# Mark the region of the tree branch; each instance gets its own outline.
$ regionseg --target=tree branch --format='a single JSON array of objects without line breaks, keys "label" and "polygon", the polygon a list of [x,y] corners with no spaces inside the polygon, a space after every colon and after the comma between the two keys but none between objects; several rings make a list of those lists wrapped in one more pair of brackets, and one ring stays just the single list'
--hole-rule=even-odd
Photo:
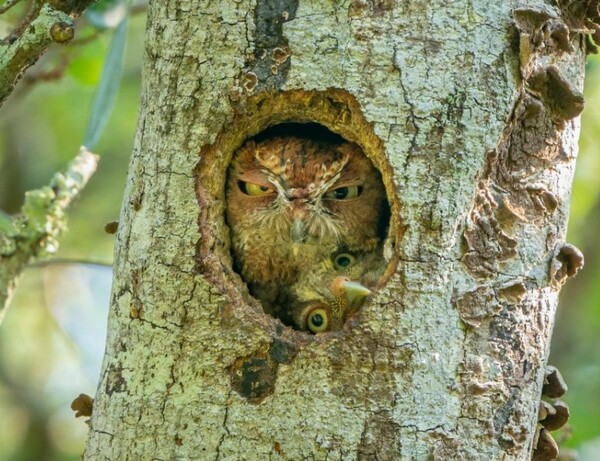
[{"label": "tree branch", "polygon": [[2,14],[4,13],[17,4],[23,0],[6,0],[2,6],[0,6],[0,14]]},{"label": "tree branch", "polygon": [[66,228],[66,209],[79,194],[96,169],[98,157],[82,147],[78,155],[69,164],[64,171],[56,174],[48,186],[27,192],[21,213],[11,219],[0,220],[0,324],[17,285],[19,277],[26,265],[38,258],[55,253],[58,249],[58,237]]},{"label": "tree branch", "polygon": [[52,42],[63,43],[69,42],[74,37],[74,28],[73,19],[79,15],[92,0],[71,2],[65,6],[59,2],[51,2],[43,5],[33,20],[26,20],[18,29],[19,33],[15,32],[3,41],[4,45],[0,50],[0,105],[4,102],[25,70],[35,63]]}]

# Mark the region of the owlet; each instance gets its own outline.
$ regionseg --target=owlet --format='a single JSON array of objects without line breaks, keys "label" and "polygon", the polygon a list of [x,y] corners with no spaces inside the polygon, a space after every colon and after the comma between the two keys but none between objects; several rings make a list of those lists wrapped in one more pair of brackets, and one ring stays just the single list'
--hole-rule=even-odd
[{"label": "owlet", "polygon": [[320,263],[300,275],[297,280],[285,288],[278,302],[282,307],[280,315],[283,322],[291,325],[300,330],[310,331],[314,333],[341,329],[345,321],[359,309],[370,292],[369,288],[374,288],[385,270],[386,264],[382,254],[382,246],[380,245],[373,251],[349,253],[345,251],[341,251],[323,259]]},{"label": "owlet", "polygon": [[340,330],[347,318],[355,312],[367,296],[372,292],[361,284],[350,280],[347,277],[339,276],[332,281],[328,295],[305,303],[296,303],[295,308],[291,313],[291,319],[294,325],[297,329],[314,333],[318,333],[330,331]]}]

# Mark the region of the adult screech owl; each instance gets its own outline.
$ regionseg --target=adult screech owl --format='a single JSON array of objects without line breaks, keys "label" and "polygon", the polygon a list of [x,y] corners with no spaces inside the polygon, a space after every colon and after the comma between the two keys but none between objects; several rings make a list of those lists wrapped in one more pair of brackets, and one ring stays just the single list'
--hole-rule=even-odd
[{"label": "adult screech owl", "polygon": [[249,286],[252,293],[262,301],[267,311],[276,300],[282,288],[292,284],[299,276],[342,246],[351,251],[371,251],[380,244],[387,220],[387,203],[381,176],[357,145],[345,142],[336,144],[294,137],[277,137],[260,142],[248,141],[235,153],[229,170],[226,191],[227,203],[226,218],[231,231],[231,243],[235,266]]}]

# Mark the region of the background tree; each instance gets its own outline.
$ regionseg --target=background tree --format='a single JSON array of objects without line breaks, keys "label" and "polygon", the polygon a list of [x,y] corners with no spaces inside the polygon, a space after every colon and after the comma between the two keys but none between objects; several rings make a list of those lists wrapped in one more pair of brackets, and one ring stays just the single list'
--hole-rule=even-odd
[{"label": "background tree", "polygon": [[[304,356],[303,361],[303,363],[307,363],[308,361],[309,367],[311,363],[313,367],[318,368],[317,372],[318,371],[325,373],[325,371],[326,365],[320,362],[310,360],[311,354],[315,354],[312,352],[310,352],[310,347],[313,347],[309,345],[310,346],[304,346],[304,347],[300,352],[299,358],[300,357]],[[327,390],[328,386],[328,377],[325,377],[324,379],[317,381],[319,383],[316,388],[313,382],[310,386],[306,386],[303,388],[308,389],[317,391],[317,393],[323,391],[324,389]],[[278,367],[279,371],[279,375],[277,379],[277,389],[281,388],[279,387],[281,382],[282,376],[290,376],[290,374],[289,367],[294,365],[287,364],[283,364],[279,366]],[[408,301],[405,301],[410,308],[411,309],[406,309],[404,314],[401,314],[406,316],[407,315],[412,318],[416,318],[420,322],[422,322],[421,317],[417,316],[417,312],[410,312],[417,307],[413,304]],[[291,63],[295,65],[296,60],[300,60],[300,57],[304,56],[305,56],[306,60],[308,60],[308,53],[302,54],[301,53],[299,58],[294,53],[294,46],[290,43],[290,47],[292,51]],[[352,335],[350,338],[345,338],[350,340],[346,340],[343,342],[337,342],[338,347],[339,346],[343,348],[342,349],[348,348],[352,347],[352,341],[356,341],[356,338],[352,339]],[[361,398],[373,399],[376,395],[369,392],[366,389],[363,394],[362,392],[359,397],[358,392],[355,396],[354,394],[354,398],[358,399]],[[412,393],[416,392],[416,390],[410,388],[410,383],[407,382],[406,385],[408,388],[410,392],[408,394],[404,394],[401,396],[406,398],[406,400],[410,401]],[[410,337],[408,338],[414,339],[416,333],[413,333],[410,328],[405,328],[405,332],[407,333],[402,335],[403,338]],[[365,311],[366,316],[368,312],[372,313],[367,315],[371,316],[376,315],[373,313],[378,311],[373,307],[374,310],[371,310],[371,306],[367,307]],[[309,15],[301,15],[294,19],[293,17],[294,21],[299,18],[304,21],[305,21],[309,20],[307,18],[311,16]],[[230,417],[237,414],[235,408],[231,408],[227,413]],[[354,373],[351,375],[347,374],[344,376],[343,372],[342,374],[342,379],[351,379],[352,376],[355,376]],[[416,376],[424,376],[428,374],[423,370],[420,372],[417,370]],[[369,19],[371,17],[367,15],[366,20],[364,17],[362,24],[360,21],[357,23],[355,19],[354,25],[358,24],[358,25],[364,24],[364,21]],[[328,341],[323,341],[323,343],[328,344],[334,343],[336,342],[335,337],[332,341],[331,337]],[[379,19],[371,21],[371,25],[372,25],[376,22],[382,20],[381,17],[386,18],[388,18],[384,15],[382,15]],[[403,219],[407,222],[404,224],[409,223],[414,226],[413,221],[408,220],[408,221],[404,218],[405,214],[402,214]],[[422,130],[424,125],[425,126],[427,122],[427,118],[425,116],[425,121],[421,123],[421,128]],[[429,366],[427,362],[421,362],[422,366],[426,368]],[[233,393],[232,392],[231,397],[231,398],[235,400],[237,395],[237,394]],[[292,344],[297,338],[297,336],[292,338],[290,341]],[[207,408],[203,405],[198,405],[200,406],[202,411],[203,411]],[[406,205],[403,201],[402,206],[402,210],[405,210]],[[236,344],[238,341],[243,344],[244,340],[236,339]],[[387,14],[393,15],[393,14],[389,12],[394,10],[387,10],[387,13],[383,12]],[[295,404],[299,400],[296,398],[292,398]],[[404,199],[404,198],[402,194],[400,194],[401,200],[400,198],[401,203]],[[235,428],[235,426],[228,426],[229,430]],[[479,14],[482,12],[478,9],[474,10]],[[425,319],[425,324],[429,325],[428,319]],[[235,417],[229,421],[232,422],[236,422]],[[260,342],[260,337],[255,339],[253,340],[256,341]],[[425,348],[419,350],[423,351],[427,351],[429,349]],[[232,311],[237,315],[239,311],[237,310]],[[192,347],[188,345],[188,352],[190,350],[189,349],[193,349]],[[420,139],[423,140],[425,136],[424,134],[420,134],[423,138]],[[178,217],[181,215],[177,214],[172,216],[174,217]],[[260,317],[257,321],[262,322],[260,321],[264,321]],[[383,87],[379,86],[377,87],[378,91]],[[298,29],[301,29],[300,24],[296,23],[298,25]],[[300,12],[302,12],[302,5],[300,5]],[[294,75],[293,71],[293,67],[291,73],[292,77]],[[399,140],[401,138],[400,134],[397,134]],[[494,135],[490,134],[490,139],[492,139]],[[426,158],[422,158],[424,164],[426,160]],[[359,323],[359,326],[356,328],[362,328],[360,325],[363,323]],[[191,157],[190,158],[186,157],[187,161],[190,161]],[[407,243],[406,242],[406,235],[403,241],[403,242]],[[402,262],[401,261],[400,267],[402,267],[404,263]],[[355,329],[352,330],[356,333],[352,333],[355,335],[357,334]],[[356,357],[359,359],[361,358],[360,354]],[[375,427],[375,422],[374,424],[373,422],[371,427]],[[366,320],[361,319],[360,322],[364,322]],[[511,30],[510,27],[507,27],[507,30]],[[270,319],[266,319],[267,322],[270,322]],[[363,365],[368,362],[361,362]],[[417,140],[419,139],[418,135],[415,139]],[[373,358],[369,354],[369,359]],[[204,130],[199,129],[200,133]],[[314,43],[309,41],[305,43]],[[504,35],[501,39],[505,39]],[[389,320],[385,323],[389,324]],[[337,365],[340,366],[345,365],[344,363],[341,365]],[[212,408],[212,404],[208,406]],[[226,437],[222,440],[226,441]],[[182,211],[177,211],[178,214]],[[244,313],[243,308],[239,308],[243,311]],[[200,359],[205,361],[205,358]],[[415,85],[417,83],[416,79],[415,81]],[[427,160],[431,160],[428,157],[427,158]],[[413,273],[409,275],[416,275]],[[231,321],[233,322],[236,320],[234,319]],[[380,365],[381,367],[381,362],[378,362]],[[403,430],[409,430],[405,428],[404,428]],[[399,130],[397,127],[394,129]],[[467,188],[469,187],[465,185],[466,189]],[[348,53],[351,55],[352,57],[352,53]],[[415,120],[419,120],[417,117]],[[443,150],[442,148],[442,152],[446,152]],[[417,219],[415,222],[419,222]],[[175,247],[179,248],[179,245]],[[382,294],[379,296],[383,296],[383,292]],[[374,304],[370,305],[374,307]],[[218,315],[216,318],[220,318]],[[447,323],[447,319],[444,321]],[[206,332],[202,333],[206,335]],[[307,341],[311,341],[309,338]],[[385,363],[385,360],[383,360],[383,363]],[[317,398],[321,398],[318,395]],[[315,397],[314,394],[311,396]],[[322,417],[325,418],[324,414]],[[443,361],[439,363],[444,363]],[[410,94],[410,91],[407,93]],[[233,22],[235,21],[231,21],[229,22]],[[383,325],[381,328],[383,329]],[[419,353],[423,353],[425,352],[421,352]],[[297,360],[299,359],[295,359],[293,360]],[[266,399],[268,400],[270,397]],[[324,440],[326,439],[322,439],[320,440]],[[414,410],[414,407],[410,407],[413,408]],[[376,43],[379,44],[379,42]],[[380,71],[383,72],[383,70]],[[428,122],[431,123],[431,121]],[[438,151],[440,151],[439,148]],[[405,213],[405,211],[402,212]],[[224,318],[227,319],[227,317]],[[358,367],[355,368],[358,369]],[[147,410],[150,411],[150,409]],[[238,134],[240,133],[235,133]],[[412,205],[415,206],[417,205]],[[425,286],[425,281],[424,284]],[[416,321],[415,324],[417,323]],[[198,326],[200,325],[195,325]],[[192,338],[193,340],[193,335]],[[369,348],[364,348],[367,349]],[[308,348],[308,353],[307,351]],[[342,351],[343,354],[343,349]],[[292,375],[293,377],[293,372]],[[408,314],[407,313],[408,310]]]}]

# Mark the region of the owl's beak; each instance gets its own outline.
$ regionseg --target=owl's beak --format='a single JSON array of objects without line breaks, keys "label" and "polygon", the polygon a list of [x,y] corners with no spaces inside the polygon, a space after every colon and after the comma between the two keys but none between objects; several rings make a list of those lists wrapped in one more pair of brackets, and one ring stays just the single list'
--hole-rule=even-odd
[{"label": "owl's beak", "polygon": [[341,284],[345,290],[346,296],[349,302],[353,304],[358,301],[360,301],[371,293],[369,289],[360,283],[347,280]]},{"label": "owl's beak", "polygon": [[303,242],[306,236],[306,227],[304,222],[301,218],[296,218],[293,222],[291,228],[291,237],[293,244],[298,244]]}]

